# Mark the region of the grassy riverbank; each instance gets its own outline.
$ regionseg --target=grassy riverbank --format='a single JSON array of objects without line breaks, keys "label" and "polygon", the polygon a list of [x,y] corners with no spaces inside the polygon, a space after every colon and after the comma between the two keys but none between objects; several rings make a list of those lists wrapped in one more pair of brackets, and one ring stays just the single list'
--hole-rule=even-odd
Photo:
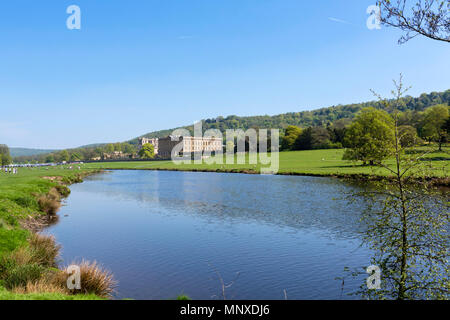
[{"label": "grassy riverbank", "polygon": [[[67,277],[62,270],[56,268],[60,247],[51,236],[37,235],[34,231],[57,219],[56,212],[60,205],[61,198],[68,195],[70,191],[67,186],[73,183],[81,182],[84,176],[97,172],[97,170],[72,170],[60,168],[20,168],[18,174],[12,174],[0,173],[0,300],[67,300],[102,299],[106,297],[86,290],[86,294],[72,294],[65,289],[65,281]],[[93,268],[89,271],[103,271]]]},{"label": "grassy riverbank", "polygon": [[93,294],[88,294],[70,295],[58,293],[44,293],[46,292],[24,294],[16,293],[9,291],[4,288],[0,287],[0,300],[105,300]]},{"label": "grassy riverbank", "polygon": [[[362,163],[346,161],[342,160],[344,150],[340,149],[332,149],[330,150],[318,150],[283,152],[279,152],[279,169],[278,174],[293,175],[328,176],[356,178],[360,179],[364,177],[388,177],[389,173],[387,169],[377,166],[363,166]],[[92,169],[123,169],[146,170],[170,170],[193,171],[222,172],[260,173],[261,164],[254,165],[248,163],[248,155],[246,155],[246,164],[215,164],[209,165],[205,163],[200,164],[196,164],[192,162],[187,164],[176,164],[170,161],[107,162],[86,164],[85,167]],[[423,162],[427,168],[426,172],[414,172],[419,177],[426,176],[432,178],[436,178],[442,181],[449,177],[449,170],[448,166],[450,158],[448,151],[441,152],[430,149],[428,154],[424,157]],[[387,161],[387,165],[393,168],[394,164],[393,160]]]}]

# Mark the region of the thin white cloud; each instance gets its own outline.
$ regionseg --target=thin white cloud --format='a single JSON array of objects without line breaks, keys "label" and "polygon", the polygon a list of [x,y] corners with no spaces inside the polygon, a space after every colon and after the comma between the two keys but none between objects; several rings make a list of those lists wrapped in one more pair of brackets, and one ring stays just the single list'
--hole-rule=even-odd
[{"label": "thin white cloud", "polygon": [[328,20],[339,23],[343,24],[347,24],[351,25],[351,23],[347,21],[340,19],[332,17],[328,17]]}]

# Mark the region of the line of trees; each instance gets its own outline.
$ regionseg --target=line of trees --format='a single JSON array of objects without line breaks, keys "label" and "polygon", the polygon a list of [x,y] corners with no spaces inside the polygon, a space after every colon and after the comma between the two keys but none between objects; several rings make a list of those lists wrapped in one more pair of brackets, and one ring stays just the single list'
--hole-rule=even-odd
[{"label": "line of trees", "polygon": [[105,155],[110,155],[119,152],[126,155],[132,155],[137,153],[137,146],[129,143],[112,143],[110,144],[100,145],[93,147],[80,148],[63,150],[51,153],[32,156],[26,156],[16,157],[15,161],[22,163],[32,162],[45,163],[77,162],[78,161],[88,161],[94,159],[104,159]]},{"label": "line of trees", "polygon": [[[341,119],[324,127],[309,127],[305,129],[295,126],[288,126],[281,138],[281,150],[308,150],[315,149],[348,148],[343,159],[354,160],[361,160],[366,163],[374,164],[387,157],[392,149],[393,133],[393,121],[391,115],[386,111],[372,107],[362,108],[352,123],[351,119]],[[439,104],[427,108],[423,112],[407,110],[398,114],[398,121],[401,147],[410,147],[418,145],[424,141],[437,143],[441,152],[443,143],[448,142],[450,131],[449,105],[445,104]]]}]

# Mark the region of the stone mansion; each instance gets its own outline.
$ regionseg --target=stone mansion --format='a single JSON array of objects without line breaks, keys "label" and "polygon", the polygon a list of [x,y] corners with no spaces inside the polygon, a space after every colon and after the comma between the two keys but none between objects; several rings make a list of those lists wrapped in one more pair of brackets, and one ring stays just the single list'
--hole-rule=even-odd
[{"label": "stone mansion", "polygon": [[156,157],[157,156],[160,158],[167,159],[171,157],[171,154],[174,147],[182,142],[182,148],[180,153],[198,153],[206,151],[210,151],[212,153],[218,151],[223,150],[223,143],[222,138],[210,137],[175,136],[169,136],[164,138],[146,138],[144,137],[139,139],[139,145],[140,149],[144,144],[151,143],[154,147]]}]

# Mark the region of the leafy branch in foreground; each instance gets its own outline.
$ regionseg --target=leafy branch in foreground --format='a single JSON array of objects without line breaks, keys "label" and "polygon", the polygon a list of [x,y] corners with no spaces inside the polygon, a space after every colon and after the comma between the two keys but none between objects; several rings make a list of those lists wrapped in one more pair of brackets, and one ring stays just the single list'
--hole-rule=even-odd
[{"label": "leafy branch in foreground", "polygon": [[399,40],[399,44],[403,44],[418,35],[422,35],[432,39],[446,42],[450,42],[450,1],[436,0],[416,0],[414,5],[414,1],[402,0],[381,0],[376,2],[381,10],[380,20],[383,24],[394,27],[406,32]]},{"label": "leafy branch in foreground", "polygon": [[[357,193],[368,201],[368,207],[361,218],[367,227],[362,240],[374,253],[370,263],[381,268],[382,284],[381,289],[369,289],[363,284],[358,294],[371,299],[447,299],[450,287],[448,259],[448,244],[449,224],[448,205],[444,199],[435,194],[430,197],[433,192],[426,178],[428,169],[425,161],[420,161],[426,154],[414,155],[407,154],[401,144],[402,137],[398,126],[399,113],[396,108],[402,96],[409,88],[404,88],[401,75],[399,83],[394,81],[395,87],[393,100],[386,100],[375,94],[383,102],[386,110],[391,110],[394,123],[394,147],[391,153],[395,160],[394,168],[386,166],[382,161],[380,165],[391,173],[393,177],[390,183],[378,182],[377,191],[364,191]],[[423,179],[417,180],[418,176]],[[414,184],[410,183],[413,178]]]}]

